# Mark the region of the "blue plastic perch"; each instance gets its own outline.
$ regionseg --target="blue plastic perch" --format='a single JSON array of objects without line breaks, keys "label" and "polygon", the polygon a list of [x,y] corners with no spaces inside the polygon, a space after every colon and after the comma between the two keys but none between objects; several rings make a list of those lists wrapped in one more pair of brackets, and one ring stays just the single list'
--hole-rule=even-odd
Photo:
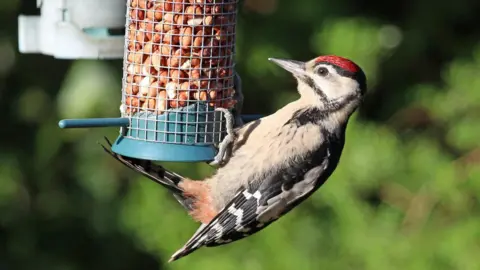
[{"label": "blue plastic perch", "polygon": [[[127,127],[129,124],[129,118],[86,118],[84,119],[66,119],[59,121],[59,127],[63,129],[64,128],[82,128],[103,127],[123,127],[121,126]],[[242,118],[245,123],[249,122],[254,121],[262,117],[262,115],[253,114],[249,115],[242,115]]]},{"label": "blue plastic perch", "polygon": [[125,126],[125,127],[129,125],[129,118],[88,118],[86,119],[67,119],[61,120],[58,124],[60,128],[80,128],[101,127],[120,127]]}]

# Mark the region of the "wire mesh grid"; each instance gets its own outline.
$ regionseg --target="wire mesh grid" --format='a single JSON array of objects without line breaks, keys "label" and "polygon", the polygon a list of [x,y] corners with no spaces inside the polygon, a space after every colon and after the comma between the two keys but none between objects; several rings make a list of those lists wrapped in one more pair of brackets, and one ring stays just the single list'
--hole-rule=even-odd
[{"label": "wire mesh grid", "polygon": [[235,41],[237,8],[238,0],[127,0],[125,46],[121,114],[131,120],[126,137],[142,140],[160,142],[209,144],[220,142],[225,134],[225,125],[222,113],[214,110],[219,107],[230,109],[234,107]]}]

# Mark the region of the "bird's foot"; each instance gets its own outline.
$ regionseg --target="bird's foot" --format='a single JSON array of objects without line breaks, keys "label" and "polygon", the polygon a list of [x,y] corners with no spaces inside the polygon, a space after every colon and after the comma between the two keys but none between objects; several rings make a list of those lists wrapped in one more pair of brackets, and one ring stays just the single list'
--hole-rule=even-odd
[{"label": "bird's foot", "polygon": [[218,152],[213,161],[208,164],[214,166],[222,165],[227,162],[230,157],[231,153],[231,149],[236,138],[234,130],[234,125],[235,119],[231,112],[227,109],[223,108],[217,108],[214,110],[222,112],[226,121],[226,130],[227,134],[224,139],[220,143]]}]

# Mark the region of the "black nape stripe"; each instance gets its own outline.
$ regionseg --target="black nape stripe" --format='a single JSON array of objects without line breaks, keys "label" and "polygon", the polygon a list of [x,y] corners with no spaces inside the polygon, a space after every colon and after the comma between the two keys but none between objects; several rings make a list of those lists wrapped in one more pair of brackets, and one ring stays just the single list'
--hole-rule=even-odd
[{"label": "black nape stripe", "polygon": [[309,124],[315,124],[324,119],[328,116],[328,112],[327,110],[323,110],[316,107],[308,107],[310,108],[305,108],[295,111],[291,118],[283,125],[293,125],[297,127],[303,126]]},{"label": "black nape stripe", "polygon": [[327,104],[327,109],[330,111],[328,112],[333,112],[338,111],[353,101],[357,100],[360,98],[358,94],[351,94],[339,100],[335,100],[330,102]]},{"label": "black nape stripe", "polygon": [[294,112],[292,116],[284,125],[293,125],[297,127],[303,126],[308,124],[312,124],[317,125],[323,120],[327,118],[331,114],[340,110],[350,103],[358,99],[358,95],[350,95],[337,101],[330,102],[326,104],[325,108],[311,107],[303,108],[298,110]]}]

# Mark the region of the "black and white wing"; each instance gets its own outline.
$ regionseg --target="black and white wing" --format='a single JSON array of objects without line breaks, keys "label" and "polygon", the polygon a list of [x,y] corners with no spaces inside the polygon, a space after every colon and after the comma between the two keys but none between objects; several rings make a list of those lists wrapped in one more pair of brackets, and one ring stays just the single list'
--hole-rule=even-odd
[{"label": "black and white wing", "polygon": [[264,181],[252,181],[258,185],[250,185],[242,188],[226,206],[207,224],[202,224],[196,232],[186,244],[171,257],[170,261],[176,260],[189,254],[202,246],[212,247],[236,241],[253,234],[261,230],[289,211],[308,197],[323,184],[333,171],[338,163],[338,158],[332,156],[329,149],[325,146],[308,156],[297,160],[287,167],[265,176]]}]

